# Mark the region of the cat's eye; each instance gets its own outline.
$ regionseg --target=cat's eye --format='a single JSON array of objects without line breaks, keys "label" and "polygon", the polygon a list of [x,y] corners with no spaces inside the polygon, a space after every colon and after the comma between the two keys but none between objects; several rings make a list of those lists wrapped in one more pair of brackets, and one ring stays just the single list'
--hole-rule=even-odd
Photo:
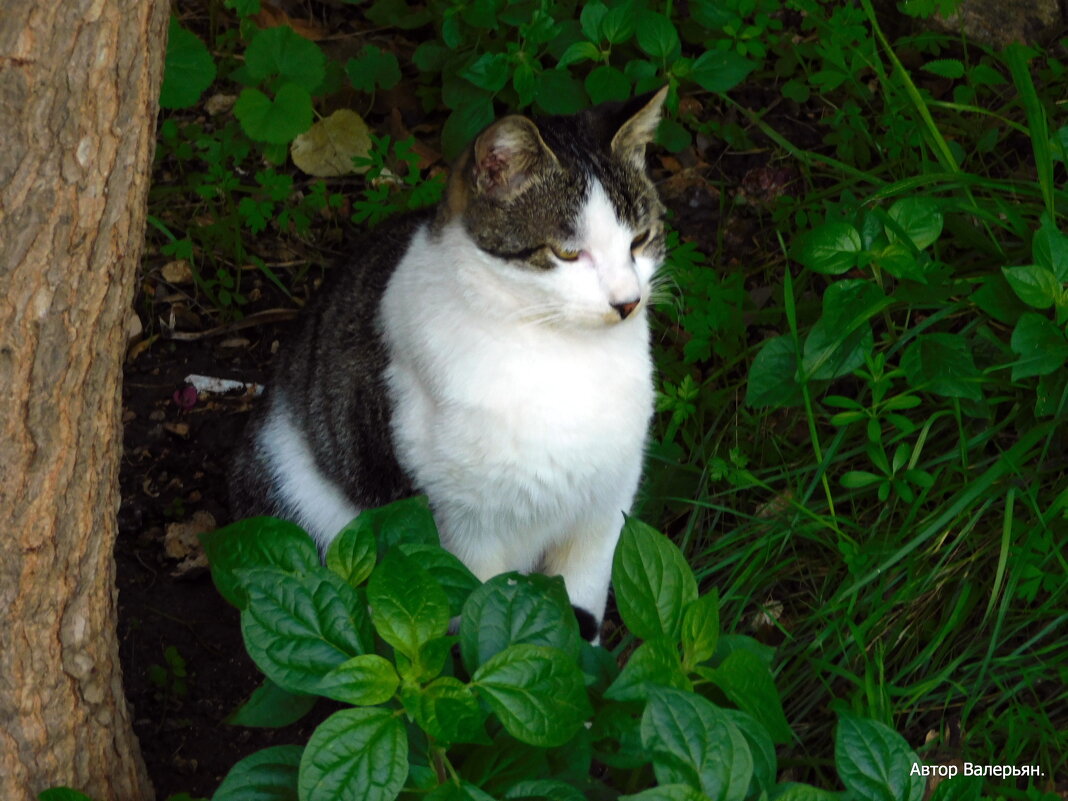
[{"label": "cat's eye", "polygon": [[576,261],[581,254],[581,251],[562,248],[554,246],[550,246],[557,258],[566,261]]},{"label": "cat's eye", "polygon": [[647,230],[635,237],[631,243],[631,249],[636,250],[644,245],[649,240],[651,232],[651,228]]}]

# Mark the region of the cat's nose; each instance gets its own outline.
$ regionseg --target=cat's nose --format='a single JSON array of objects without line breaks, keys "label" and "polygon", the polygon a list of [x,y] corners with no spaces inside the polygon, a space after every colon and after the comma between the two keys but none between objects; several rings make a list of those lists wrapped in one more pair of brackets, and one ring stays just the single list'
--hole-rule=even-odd
[{"label": "cat's nose", "polygon": [[629,301],[618,303],[611,303],[612,307],[619,313],[621,320],[626,318],[636,309],[640,302],[640,297]]}]

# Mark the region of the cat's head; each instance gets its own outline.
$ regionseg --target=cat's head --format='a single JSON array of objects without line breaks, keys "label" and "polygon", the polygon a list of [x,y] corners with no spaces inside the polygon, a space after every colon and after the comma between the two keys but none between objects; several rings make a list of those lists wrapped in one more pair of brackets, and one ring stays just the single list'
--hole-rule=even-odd
[{"label": "cat's head", "polygon": [[644,315],[654,273],[664,259],[663,210],[645,166],[645,147],[655,134],[667,88],[621,103],[606,103],[572,116],[533,119],[516,115],[502,118],[483,131],[455,165],[438,224],[459,223],[483,255],[492,275],[522,318],[567,327],[594,327],[617,324]]}]

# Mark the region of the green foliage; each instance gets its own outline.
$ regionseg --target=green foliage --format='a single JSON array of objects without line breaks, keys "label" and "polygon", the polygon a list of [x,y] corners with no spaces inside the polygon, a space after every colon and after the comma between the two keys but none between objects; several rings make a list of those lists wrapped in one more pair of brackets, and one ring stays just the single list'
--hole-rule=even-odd
[{"label": "green foliage", "polygon": [[150,664],[147,669],[148,678],[150,682],[167,695],[179,699],[184,698],[188,693],[188,672],[186,662],[175,646],[167,646],[163,653],[165,665]]},{"label": "green foliage", "polygon": [[[455,576],[421,567],[442,551],[424,500],[418,498],[363,513],[331,544],[325,566],[306,561],[307,547],[262,517],[207,536],[213,578],[240,606],[247,650],[269,679],[228,722],[241,725],[270,725],[272,703],[284,708],[274,723],[288,725],[313,696],[326,696],[347,705],[320,724],[305,746],[274,746],[237,762],[213,796],[213,801],[258,798],[390,800],[411,792],[434,798],[619,797],[655,780],[658,785],[635,796],[644,799],[759,799],[782,788],[796,796],[801,790],[778,785],[775,745],[792,739],[762,646],[744,637],[719,637],[717,593],[698,595],[695,578],[679,552],[663,535],[631,518],[624,527],[612,573],[621,607],[644,639],[620,671],[615,654],[582,642],[561,579],[505,573],[484,584],[467,585],[459,623],[459,659],[449,655],[458,638],[446,635]],[[866,720],[843,716],[839,764],[891,799],[910,799],[898,787],[901,778],[887,769],[909,753],[895,734]],[[272,547],[251,548],[247,533],[259,527],[265,537],[284,532]],[[620,772],[601,778],[589,775],[594,757]],[[869,745],[875,762],[859,764],[858,752]]]}]

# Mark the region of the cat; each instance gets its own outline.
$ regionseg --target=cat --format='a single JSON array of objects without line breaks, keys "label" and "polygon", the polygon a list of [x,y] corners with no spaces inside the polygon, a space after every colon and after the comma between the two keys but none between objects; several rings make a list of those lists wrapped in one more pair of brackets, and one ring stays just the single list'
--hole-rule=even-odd
[{"label": "cat", "polygon": [[570,117],[505,116],[487,127],[455,163],[439,207],[388,222],[324,284],[307,311],[301,332],[281,352],[264,406],[250,423],[230,471],[231,509],[236,518],[268,513],[301,524],[323,548],[362,509],[425,492],[445,546],[484,581],[505,571],[539,571],[562,576],[585,638],[596,641],[603,621],[615,545],[639,484],[654,395],[647,312],[653,279],[666,254],[660,202],[646,168],[645,152],[660,119],[666,88],[628,101],[602,104]]}]

